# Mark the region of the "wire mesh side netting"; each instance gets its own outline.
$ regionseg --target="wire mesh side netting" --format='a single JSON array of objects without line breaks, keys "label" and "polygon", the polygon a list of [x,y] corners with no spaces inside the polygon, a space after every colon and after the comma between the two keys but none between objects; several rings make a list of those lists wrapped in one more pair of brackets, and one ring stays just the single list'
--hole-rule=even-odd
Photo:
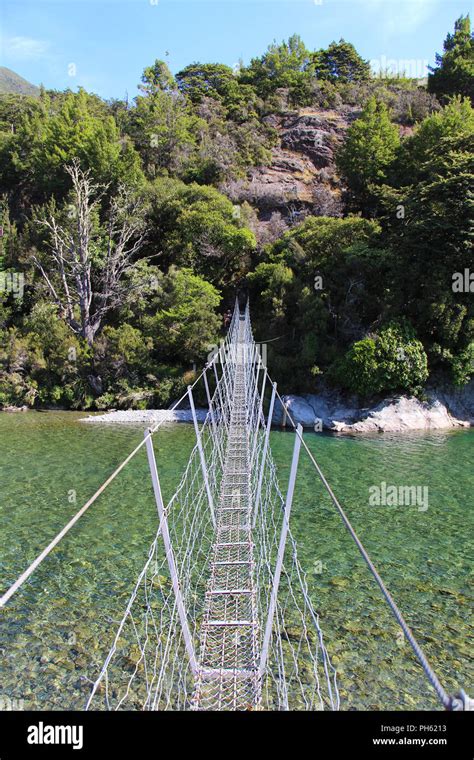
[{"label": "wire mesh side netting", "polygon": [[[215,386],[205,421],[199,430],[197,442],[178,488],[162,514],[159,528],[104,663],[94,684],[87,708],[96,709],[177,710],[188,709],[225,709],[306,710],[339,709],[339,699],[334,669],[329,661],[318,616],[309,595],[293,535],[288,532],[277,594],[273,618],[269,615],[280,543],[285,519],[285,503],[270,450],[261,394],[268,379],[252,336],[249,311],[242,315],[236,306],[226,341],[207,368],[204,380],[208,392],[211,379]],[[266,658],[265,631],[269,618],[272,624]],[[180,612],[184,611],[190,633],[187,638]],[[170,553],[176,569],[175,585],[170,568]],[[169,532],[168,556],[164,537]]]}]

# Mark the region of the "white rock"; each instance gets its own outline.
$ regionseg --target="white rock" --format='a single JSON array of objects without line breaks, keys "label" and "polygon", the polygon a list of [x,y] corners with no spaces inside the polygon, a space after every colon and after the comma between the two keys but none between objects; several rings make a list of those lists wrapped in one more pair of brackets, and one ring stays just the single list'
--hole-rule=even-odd
[{"label": "white rock", "polygon": [[451,415],[446,407],[438,400],[428,403],[424,403],[415,398],[402,397],[388,402],[384,401],[368,413],[365,418],[352,424],[344,424],[338,426],[339,432],[401,432],[409,430],[431,430],[451,428],[458,426],[469,426],[468,422],[458,420]]},{"label": "white rock", "polygon": [[[317,417],[313,408],[303,397],[290,395],[288,396],[283,396],[282,399],[289,414],[296,424],[300,423],[305,427],[314,427]],[[280,402],[277,400],[275,405],[272,424],[277,425],[281,425],[283,421],[283,410]],[[291,427],[291,423],[287,417],[286,425]]]},{"label": "white rock", "polygon": [[[162,410],[125,410],[113,411],[97,415],[93,415],[80,419],[80,422],[108,424],[112,423],[117,424],[149,424],[180,422],[192,422],[192,415],[190,410]],[[196,409],[196,414],[198,421],[204,422],[208,411],[204,409]]]},{"label": "white rock", "polygon": [[[323,428],[343,433],[400,432],[411,430],[438,430],[459,427],[467,427],[474,424],[474,394],[472,386],[460,391],[442,393],[432,391],[425,403],[413,397],[388,398],[372,408],[363,409],[345,404],[334,394],[328,392],[317,395],[296,396],[292,395],[283,396],[283,400],[294,422],[308,428],[313,428],[318,419],[322,420]],[[283,418],[281,403],[276,403],[273,419],[273,425],[281,425]],[[287,419],[287,427],[291,424]]]}]

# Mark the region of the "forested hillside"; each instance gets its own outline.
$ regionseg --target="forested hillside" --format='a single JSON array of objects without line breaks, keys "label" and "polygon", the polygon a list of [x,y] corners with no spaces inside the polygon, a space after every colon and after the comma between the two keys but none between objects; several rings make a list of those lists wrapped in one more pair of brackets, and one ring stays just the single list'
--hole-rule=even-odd
[{"label": "forested hillside", "polygon": [[8,68],[0,66],[0,94],[14,94],[34,96],[39,95],[39,88],[29,82]]},{"label": "forested hillside", "polygon": [[427,382],[464,385],[472,375],[474,333],[472,256],[474,155],[474,44],[469,17],[459,18],[426,82],[383,73],[376,77],[351,44],[342,40],[312,53],[297,35],[234,70],[224,65],[192,63],[174,76],[161,60],[144,70],[136,99],[105,101],[87,92],[40,90],[39,96],[0,94],[0,406],[60,407],[76,409],[164,407],[180,395],[223,332],[223,313],[233,305],[236,292],[249,295],[256,338],[268,344],[268,365],[285,392],[316,392],[322,383],[367,398],[400,391],[421,393]]}]

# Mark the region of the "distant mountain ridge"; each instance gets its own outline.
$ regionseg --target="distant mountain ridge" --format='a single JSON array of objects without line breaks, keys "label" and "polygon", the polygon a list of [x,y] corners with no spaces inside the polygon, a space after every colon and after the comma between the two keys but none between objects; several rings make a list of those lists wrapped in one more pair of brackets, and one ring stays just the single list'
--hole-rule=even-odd
[{"label": "distant mountain ridge", "polygon": [[35,86],[13,71],[5,67],[0,67],[0,94],[12,94],[32,96],[38,96],[40,91],[39,87]]}]

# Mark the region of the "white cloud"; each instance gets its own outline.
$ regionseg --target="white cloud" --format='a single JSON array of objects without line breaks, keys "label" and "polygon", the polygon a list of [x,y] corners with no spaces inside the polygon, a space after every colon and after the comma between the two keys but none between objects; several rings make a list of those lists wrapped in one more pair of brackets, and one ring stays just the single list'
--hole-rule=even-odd
[{"label": "white cloud", "polygon": [[4,50],[4,54],[9,58],[13,60],[20,61],[32,60],[44,57],[47,53],[49,48],[49,43],[45,41],[22,36],[14,36],[5,39],[3,44]]}]

